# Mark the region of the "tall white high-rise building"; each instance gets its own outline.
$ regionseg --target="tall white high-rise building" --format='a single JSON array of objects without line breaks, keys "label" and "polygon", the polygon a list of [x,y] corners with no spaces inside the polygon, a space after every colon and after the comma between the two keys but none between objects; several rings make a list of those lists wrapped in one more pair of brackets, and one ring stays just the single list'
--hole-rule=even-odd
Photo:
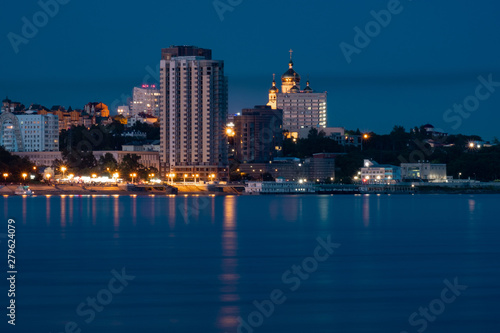
[{"label": "tall white high-rise building", "polygon": [[302,78],[294,69],[294,64],[292,58],[292,51],[290,51],[290,57],[289,68],[282,76],[281,93],[276,84],[275,78],[273,81],[272,86],[269,91],[269,101],[268,105],[275,109],[283,109],[283,129],[289,131],[292,136],[296,137],[301,130],[309,128],[315,128],[319,130],[326,127],[327,123],[327,92],[315,92],[311,87],[308,80],[306,86],[302,91],[300,84]]},{"label": "tall white high-rise building", "polygon": [[59,127],[58,116],[50,114],[45,115],[31,114],[14,114],[9,112],[5,112],[0,115],[0,145],[4,146],[6,150],[13,152],[26,152],[59,151]]},{"label": "tall white high-rise building", "polygon": [[222,173],[226,171],[228,162],[227,149],[227,139],[225,133],[228,109],[228,90],[227,79],[224,75],[224,62],[220,60],[212,60],[211,50],[190,46],[173,46],[162,50],[162,57],[160,67],[160,111],[161,136],[160,147],[161,167],[160,174],[166,179],[170,173],[175,173],[179,177],[196,178],[208,181],[215,174],[217,178],[223,177]]},{"label": "tall white high-rise building", "polygon": [[151,116],[159,117],[160,107],[159,108],[160,93],[159,89],[154,85],[143,84],[141,87],[134,87],[133,92],[133,99],[131,103],[131,115],[137,115],[140,113],[144,113]]}]

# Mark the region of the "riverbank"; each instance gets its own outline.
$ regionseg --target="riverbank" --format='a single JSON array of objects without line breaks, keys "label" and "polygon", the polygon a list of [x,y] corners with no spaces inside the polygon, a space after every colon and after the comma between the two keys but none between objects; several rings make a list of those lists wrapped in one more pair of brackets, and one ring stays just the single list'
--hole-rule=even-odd
[{"label": "riverbank", "polygon": [[[247,195],[250,193],[240,192],[231,187],[220,187],[216,188],[200,186],[176,186],[175,189],[162,186],[144,186],[140,187],[110,186],[90,186],[79,184],[50,185],[42,184],[29,185],[34,195],[134,195],[141,196],[162,195],[166,196],[171,195],[198,195],[205,196]],[[452,194],[500,194],[500,186],[480,186],[460,187],[454,186],[432,185],[428,184],[424,186],[416,186],[409,191],[404,191],[396,190],[392,187],[370,187],[368,192],[366,187],[363,187],[361,193],[328,192],[328,193],[320,191],[312,194],[326,195],[355,194]],[[15,192],[19,185],[0,185],[0,195],[16,195]],[[346,185],[346,188],[352,189],[352,185]],[[274,193],[274,195],[280,195],[280,193]],[[342,186],[336,185],[337,189]]]},{"label": "riverbank", "polygon": [[[232,192],[207,190],[206,188],[187,187],[177,186],[177,193],[175,193],[165,186],[150,186],[136,187],[114,186],[92,186],[77,184],[67,185],[69,184],[59,185],[34,184],[36,185],[28,185],[34,195],[135,195],[140,196],[163,195],[218,195],[235,195],[236,193]],[[19,185],[0,185],[0,195],[16,195],[15,192]]]}]

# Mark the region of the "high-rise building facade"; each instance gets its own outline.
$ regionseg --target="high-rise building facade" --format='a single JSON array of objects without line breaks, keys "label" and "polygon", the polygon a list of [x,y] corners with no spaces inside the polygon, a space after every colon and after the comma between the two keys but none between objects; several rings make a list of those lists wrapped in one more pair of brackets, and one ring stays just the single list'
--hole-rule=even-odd
[{"label": "high-rise building facade", "polygon": [[5,112],[0,115],[0,144],[7,150],[13,152],[26,152],[59,151],[59,127],[58,116],[50,114],[45,115],[33,114],[14,114],[9,112]]},{"label": "high-rise building facade", "polygon": [[159,117],[160,109],[159,103],[160,99],[160,92],[156,85],[151,85],[145,84],[140,87],[134,87],[133,92],[133,99],[131,103],[131,115],[137,115],[141,113],[144,113],[151,116]]},{"label": "high-rise building facade", "polygon": [[228,92],[227,79],[224,75],[224,62],[220,60],[212,60],[211,50],[198,48],[193,46],[174,46],[162,50],[162,57],[160,65],[160,114],[161,136],[160,144],[161,166],[160,174],[166,179],[169,173],[186,174],[191,178],[192,174],[197,174],[199,179],[208,180],[210,175],[219,173],[226,168],[228,163],[227,146],[227,139],[225,135],[225,128],[228,110]]},{"label": "high-rise building facade", "polygon": [[269,101],[268,105],[275,109],[283,109],[283,129],[290,132],[295,138],[300,129],[309,128],[316,128],[318,129],[325,128],[327,124],[327,92],[315,92],[310,86],[310,82],[307,80],[307,86],[302,90],[300,85],[301,77],[294,69],[294,64],[292,58],[292,51],[290,57],[289,68],[282,76],[281,93],[274,78],[272,85],[269,91]]},{"label": "high-rise building facade", "polygon": [[236,158],[241,162],[268,162],[273,160],[281,149],[282,141],[282,110],[278,109],[274,110],[269,106],[257,106],[252,109],[243,109],[241,115],[234,116],[234,129],[235,135],[234,139],[236,151]]}]

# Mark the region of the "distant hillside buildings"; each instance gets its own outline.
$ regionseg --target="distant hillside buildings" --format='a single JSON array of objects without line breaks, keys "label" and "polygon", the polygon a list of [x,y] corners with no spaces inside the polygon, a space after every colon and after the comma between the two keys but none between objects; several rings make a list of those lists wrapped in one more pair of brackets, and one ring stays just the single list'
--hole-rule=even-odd
[{"label": "distant hillside buildings", "polygon": [[17,152],[51,152],[59,150],[59,132],[65,129],[69,129],[73,126],[83,126],[90,127],[96,124],[108,124],[112,122],[112,118],[110,118],[108,107],[102,103],[89,103],[85,105],[83,110],[66,109],[60,105],[53,106],[50,110],[40,105],[33,104],[28,108],[18,102],[14,102],[7,98],[2,101],[0,117],[0,145],[4,146],[8,151]]},{"label": "distant hillside buildings", "polygon": [[58,117],[54,115],[28,114],[16,114],[6,111],[0,114],[0,146],[4,146],[7,151],[16,152],[59,151],[59,146]]},{"label": "distant hillside buildings", "polygon": [[133,99],[131,103],[130,110],[130,115],[138,115],[142,113],[150,116],[159,117],[160,113],[160,107],[159,103],[160,99],[160,90],[154,85],[143,84],[141,87],[134,87],[133,92]]}]

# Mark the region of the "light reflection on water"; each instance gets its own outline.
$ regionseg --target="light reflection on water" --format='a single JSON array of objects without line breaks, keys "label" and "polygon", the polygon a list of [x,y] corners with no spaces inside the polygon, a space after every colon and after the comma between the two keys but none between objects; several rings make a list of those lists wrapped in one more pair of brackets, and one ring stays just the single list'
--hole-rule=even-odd
[{"label": "light reflection on water", "polygon": [[238,242],[236,214],[236,202],[237,198],[234,196],[227,196],[224,201],[224,216],[222,236],[222,253],[221,274],[219,274],[220,287],[219,290],[220,295],[219,300],[223,303],[219,310],[217,321],[217,326],[222,329],[227,330],[233,328],[237,323],[236,319],[239,315],[239,307],[231,304],[240,300],[238,293],[238,282],[239,278],[238,269],[238,261],[237,256]]},{"label": "light reflection on water", "polygon": [[[383,196],[304,196],[128,196],[4,197],[3,215],[25,221],[19,255],[23,258],[23,281],[18,300],[26,306],[22,331],[62,331],[61,323],[76,319],[74,308],[87,297],[94,295],[105,286],[110,270],[125,267],[138,277],[84,330],[96,333],[105,332],[172,331],[225,333],[236,331],[239,316],[245,317],[254,310],[253,300],[265,301],[274,288],[287,289],[281,280],[282,273],[312,254],[318,236],[332,235],[332,240],[342,245],[330,259],[319,266],[296,292],[287,294],[288,301],[276,309],[276,314],[266,320],[261,332],[400,332],[408,329],[408,315],[439,295],[443,279],[457,277],[472,287],[431,327],[440,332],[490,331],[491,313],[500,310],[495,298],[500,271],[498,267],[500,228],[496,223],[498,196]],[[367,323],[375,323],[371,329]]]}]

